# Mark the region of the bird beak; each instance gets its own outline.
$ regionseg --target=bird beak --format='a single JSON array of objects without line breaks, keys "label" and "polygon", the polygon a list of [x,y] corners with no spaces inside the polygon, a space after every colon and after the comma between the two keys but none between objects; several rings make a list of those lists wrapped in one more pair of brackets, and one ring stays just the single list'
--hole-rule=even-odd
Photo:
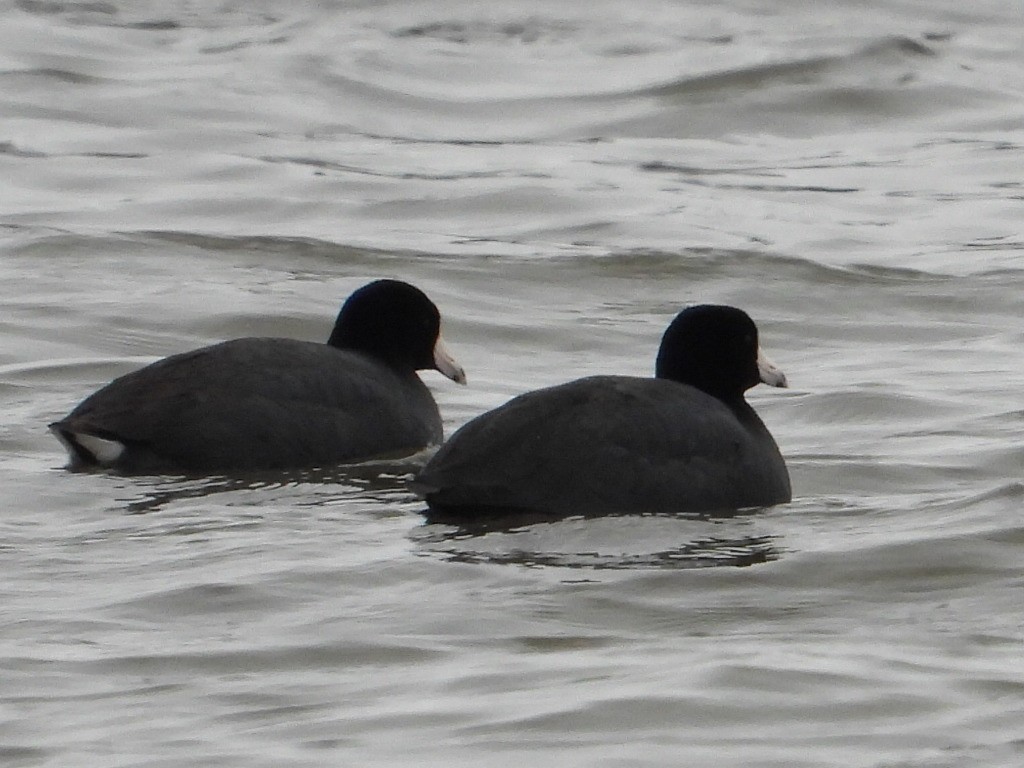
[{"label": "bird beak", "polygon": [[784,388],[788,387],[788,382],[785,374],[759,349],[757,359],[757,364],[760,381],[771,386]]},{"label": "bird beak", "polygon": [[457,362],[452,354],[449,350],[443,338],[439,333],[433,349],[433,358],[436,369],[445,376],[459,384],[466,385],[466,375],[461,365]]}]

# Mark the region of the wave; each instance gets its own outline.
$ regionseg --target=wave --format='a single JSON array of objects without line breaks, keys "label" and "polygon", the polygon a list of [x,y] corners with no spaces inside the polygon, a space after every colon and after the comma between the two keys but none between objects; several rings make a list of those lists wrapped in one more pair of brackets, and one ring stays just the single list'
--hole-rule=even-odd
[{"label": "wave", "polygon": [[[609,90],[603,81],[621,79],[608,59],[595,58],[590,65],[608,77],[583,78],[556,91],[544,80],[526,81],[512,77],[487,86],[469,78],[451,81],[433,79],[430,72],[401,73],[371,79],[351,68],[337,72],[338,63],[321,56],[310,56],[300,65],[305,77],[315,79],[318,87],[333,92],[349,117],[340,125],[370,135],[403,139],[508,141],[626,137],[683,137],[762,133],[794,135],[878,125],[880,121],[913,120],[935,112],[963,110],[995,97],[976,82],[968,84],[953,79],[941,48],[907,37],[891,37],[872,42],[845,53],[799,57],[707,72],[683,73],[664,81],[663,66],[639,66],[641,81]],[[386,127],[402,124],[401,131]],[[453,119],[459,130],[452,133]]]}]

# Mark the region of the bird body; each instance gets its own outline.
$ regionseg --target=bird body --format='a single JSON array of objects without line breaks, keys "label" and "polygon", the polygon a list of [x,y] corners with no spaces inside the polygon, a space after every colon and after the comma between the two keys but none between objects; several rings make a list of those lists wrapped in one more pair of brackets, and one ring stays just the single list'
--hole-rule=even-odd
[{"label": "bird body", "polygon": [[[437,310],[417,289],[396,281],[378,281],[352,295],[370,314],[385,315],[397,306],[401,313],[412,312],[413,352],[395,352],[395,345],[410,338],[400,319],[393,320],[395,339],[383,338],[376,328],[368,343],[339,346],[282,338],[241,338],[174,355],[118,378],[93,394],[50,428],[68,448],[72,466],[104,465],[136,473],[172,470],[190,472],[312,467],[393,455],[408,455],[442,440],[442,422],[436,403],[415,369],[434,366],[458,382],[465,377],[440,340]],[[343,307],[336,325],[351,325]],[[347,331],[359,340],[361,324]]]},{"label": "bird body", "polygon": [[442,446],[417,476],[414,486],[425,496],[432,518],[454,517],[478,520],[509,513],[536,513],[545,516],[716,511],[789,502],[792,492],[785,462],[771,434],[742,394],[759,381],[785,387],[785,376],[758,351],[756,327],[740,309],[703,306],[682,312],[666,332],[658,358],[657,377],[593,376],[526,393],[466,423]]}]

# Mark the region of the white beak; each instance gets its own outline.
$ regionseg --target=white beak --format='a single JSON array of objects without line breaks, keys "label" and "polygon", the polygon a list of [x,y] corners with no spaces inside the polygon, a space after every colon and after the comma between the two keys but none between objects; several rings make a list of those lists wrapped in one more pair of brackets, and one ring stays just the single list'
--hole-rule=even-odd
[{"label": "white beak", "polygon": [[757,363],[760,379],[760,381],[771,386],[784,388],[788,387],[788,382],[785,374],[759,349],[757,359]]},{"label": "white beak", "polygon": [[433,353],[433,358],[436,369],[445,376],[459,384],[466,385],[466,376],[462,367],[455,359],[449,350],[443,338],[439,333],[434,346]]}]

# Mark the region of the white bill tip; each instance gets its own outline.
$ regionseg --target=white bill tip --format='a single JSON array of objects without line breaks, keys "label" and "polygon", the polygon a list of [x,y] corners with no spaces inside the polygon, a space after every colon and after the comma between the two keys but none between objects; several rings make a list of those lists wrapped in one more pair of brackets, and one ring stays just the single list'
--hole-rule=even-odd
[{"label": "white bill tip", "polygon": [[759,349],[758,351],[757,364],[761,382],[771,386],[784,388],[788,387],[788,382],[785,373],[777,366]]},{"label": "white bill tip", "polygon": [[435,343],[433,353],[434,364],[437,370],[450,379],[460,384],[466,385],[466,376],[462,367],[455,359],[449,350],[442,336],[439,334]]}]

